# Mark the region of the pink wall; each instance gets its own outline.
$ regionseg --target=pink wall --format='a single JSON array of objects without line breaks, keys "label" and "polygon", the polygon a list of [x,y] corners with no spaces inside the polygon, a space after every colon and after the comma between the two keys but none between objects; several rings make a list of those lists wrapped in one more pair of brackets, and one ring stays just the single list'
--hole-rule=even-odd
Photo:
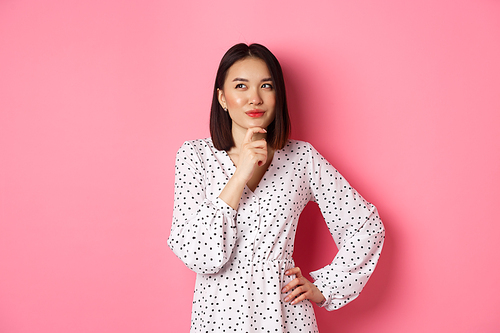
[{"label": "pink wall", "polygon": [[[187,332],[189,323],[194,276],[165,245],[171,223],[174,153],[184,140],[207,136],[211,90],[218,62],[227,48],[238,42],[261,42],[275,52],[285,71],[295,138],[312,142],[366,198],[377,205],[387,228],[387,242],[378,268],[359,300],[332,314],[317,308],[320,332],[499,332],[500,291],[498,202],[500,198],[500,1],[296,1],[121,1],[5,0],[0,2],[0,332]],[[303,216],[298,237],[296,259],[307,271],[325,264],[333,258],[333,247],[316,208],[310,205]]]}]

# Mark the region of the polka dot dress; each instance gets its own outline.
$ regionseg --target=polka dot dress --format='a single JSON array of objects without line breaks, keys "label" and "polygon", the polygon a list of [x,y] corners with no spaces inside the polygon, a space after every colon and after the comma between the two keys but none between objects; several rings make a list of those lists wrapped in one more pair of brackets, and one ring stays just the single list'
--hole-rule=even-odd
[{"label": "polka dot dress", "polygon": [[301,141],[289,141],[283,149],[276,151],[271,164],[254,192],[245,187],[238,209],[234,210],[223,201],[218,196],[236,169],[226,152],[215,149],[210,138],[185,142],[177,153],[176,166],[174,216],[168,244],[174,252],[197,276],[192,309],[191,332],[318,332],[311,301],[304,301],[294,305],[284,301],[285,295],[280,290],[294,278],[283,275],[287,269],[294,267],[293,254],[295,234],[300,213],[310,200],[318,204],[339,251],[331,264],[309,274],[326,299],[322,306],[329,310],[340,308],[357,297],[369,278],[379,258],[384,238],[384,229],[375,207],[363,199],[335,169],[309,144]]}]

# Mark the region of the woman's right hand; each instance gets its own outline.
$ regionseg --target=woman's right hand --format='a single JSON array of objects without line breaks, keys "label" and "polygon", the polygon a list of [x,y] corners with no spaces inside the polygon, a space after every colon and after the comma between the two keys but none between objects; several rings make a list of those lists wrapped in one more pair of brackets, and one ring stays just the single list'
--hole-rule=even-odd
[{"label": "woman's right hand", "polygon": [[256,167],[261,166],[266,164],[268,152],[267,147],[267,143],[265,139],[263,139],[252,141],[253,136],[258,133],[266,134],[266,130],[259,127],[248,128],[241,146],[236,164],[236,170],[234,175],[241,178],[246,184],[252,177]]},{"label": "woman's right hand", "polygon": [[240,199],[245,186],[252,177],[257,166],[265,165],[267,161],[267,143],[265,139],[252,141],[253,135],[260,133],[264,134],[266,131],[259,127],[248,128],[237,156],[233,156],[232,159],[236,166],[236,170],[218,197],[234,209],[237,210],[239,205]]}]

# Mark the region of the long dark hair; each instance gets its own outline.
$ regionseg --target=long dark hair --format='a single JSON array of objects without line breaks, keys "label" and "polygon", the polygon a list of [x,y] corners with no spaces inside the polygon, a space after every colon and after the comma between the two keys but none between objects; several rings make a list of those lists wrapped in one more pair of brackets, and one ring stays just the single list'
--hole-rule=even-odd
[{"label": "long dark hair", "polygon": [[276,95],[275,114],[275,118],[271,124],[267,127],[267,142],[274,150],[282,149],[285,145],[288,139],[291,128],[287,105],[285,85],[281,67],[277,59],[265,46],[258,44],[252,44],[248,45],[241,43],[235,45],[228,50],[221,60],[217,73],[214,87],[210,118],[210,131],[214,147],[220,150],[228,150],[235,146],[232,134],[232,121],[228,112],[224,111],[218,100],[218,89],[222,89],[229,69],[237,61],[250,57],[259,58],[265,62],[270,72]]}]

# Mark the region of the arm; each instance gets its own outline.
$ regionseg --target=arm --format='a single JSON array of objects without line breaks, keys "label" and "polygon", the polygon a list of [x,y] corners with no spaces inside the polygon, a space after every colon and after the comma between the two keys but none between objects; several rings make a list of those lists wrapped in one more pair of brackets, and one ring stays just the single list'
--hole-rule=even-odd
[{"label": "arm", "polygon": [[316,271],[310,273],[316,285],[326,299],[322,306],[331,311],[340,308],[359,296],[359,294],[373,272],[381,252],[384,240],[385,230],[375,207],[360,196],[330,163],[329,163],[311,146],[309,166],[310,172],[310,186],[313,199],[319,206],[331,234],[339,250],[332,263]]},{"label": "arm", "polygon": [[205,194],[206,181],[202,163],[197,151],[190,143],[186,142],[179,150],[176,157],[175,174],[175,188],[173,220],[168,244],[175,254],[192,270],[198,273],[207,274],[217,273],[229,259],[237,237],[235,220],[237,212],[220,198],[209,200]]},{"label": "arm", "polygon": [[235,209],[237,209],[246,184],[252,177],[256,167],[266,164],[267,158],[267,142],[263,140],[252,141],[253,135],[257,133],[266,133],[264,129],[258,127],[254,127],[248,129],[244,138],[239,154],[235,172],[218,197]]}]

